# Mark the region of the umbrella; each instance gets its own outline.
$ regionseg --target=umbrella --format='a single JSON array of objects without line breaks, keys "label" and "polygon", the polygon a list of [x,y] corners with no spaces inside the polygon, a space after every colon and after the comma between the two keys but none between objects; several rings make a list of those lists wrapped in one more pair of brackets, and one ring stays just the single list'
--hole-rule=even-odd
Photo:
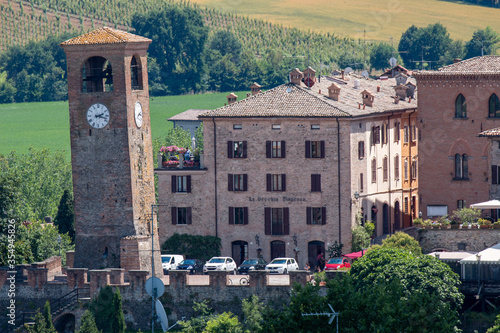
[{"label": "umbrella", "polygon": [[353,259],[359,258],[363,256],[365,251],[360,251],[358,252],[354,252],[349,254],[343,255],[348,258]]},{"label": "umbrella", "polygon": [[500,209],[500,201],[498,200],[492,200],[484,202],[481,203],[473,204],[470,206],[471,208],[486,209]]}]

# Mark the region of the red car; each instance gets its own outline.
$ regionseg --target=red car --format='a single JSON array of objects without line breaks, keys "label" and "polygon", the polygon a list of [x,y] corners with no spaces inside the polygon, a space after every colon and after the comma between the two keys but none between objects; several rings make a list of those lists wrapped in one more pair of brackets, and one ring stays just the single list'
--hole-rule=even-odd
[{"label": "red car", "polygon": [[325,266],[325,271],[337,270],[340,268],[350,268],[351,265],[350,264],[348,260],[349,259],[343,258],[331,258],[333,259],[329,259]]}]

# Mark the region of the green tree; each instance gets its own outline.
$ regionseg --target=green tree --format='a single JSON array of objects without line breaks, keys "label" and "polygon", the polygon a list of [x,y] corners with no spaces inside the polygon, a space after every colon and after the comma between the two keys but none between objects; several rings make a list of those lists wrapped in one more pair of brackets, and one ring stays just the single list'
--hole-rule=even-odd
[{"label": "green tree", "polygon": [[[158,70],[157,85],[163,86],[159,92],[165,92],[176,94],[200,90],[201,78],[203,74],[203,52],[208,34],[208,30],[204,25],[202,17],[198,11],[189,7],[167,6],[160,10],[150,11],[143,14],[138,13],[134,14],[131,20],[131,25],[137,34],[154,40],[148,51],[150,57],[155,59]],[[152,95],[158,94],[156,90],[151,90]]]},{"label": "green tree", "polygon": [[204,148],[204,144],[203,129],[203,123],[201,123],[199,127],[196,129],[195,134],[196,144],[196,148],[198,148],[201,150],[205,149]]},{"label": "green tree", "polygon": [[389,58],[396,57],[401,65],[402,62],[397,51],[391,46],[385,43],[379,43],[374,46],[371,50],[370,55],[370,63],[373,68],[381,70],[390,67],[389,62]]},{"label": "green tree", "polygon": [[218,51],[221,56],[223,57],[229,54],[231,56],[230,58],[233,63],[238,64],[240,59],[240,56],[242,52],[242,44],[238,38],[231,32],[226,30],[220,30],[215,32],[215,33],[208,43],[208,48],[211,50]]},{"label": "green tree", "polygon": [[102,333],[97,328],[94,317],[91,311],[87,310],[86,310],[81,320],[80,329],[76,332],[79,333]]},{"label": "green tree", "polygon": [[204,331],[202,332],[213,333],[243,333],[243,330],[239,321],[237,317],[230,312],[225,312],[221,314],[208,321]]},{"label": "green tree", "polygon": [[95,322],[98,329],[104,332],[110,332],[111,328],[111,319],[114,313],[113,300],[114,294],[112,288],[108,285],[100,289],[98,296],[91,302],[89,308],[95,318]]},{"label": "green tree", "polygon": [[367,231],[365,227],[359,225],[352,228],[352,246],[351,250],[352,252],[356,252],[360,251],[364,248],[368,248],[370,246],[370,242],[371,236]]},{"label": "green tree", "polygon": [[263,321],[263,317],[262,313],[265,311],[265,307],[259,300],[258,296],[254,295],[247,300],[243,298],[242,303],[243,315],[244,321],[244,325],[246,330],[251,333],[256,332],[260,332],[262,329]]},{"label": "green tree", "polygon": [[50,306],[50,302],[47,300],[45,304],[43,309],[43,313],[42,313],[45,319],[46,325],[46,329],[55,331],[55,329],[52,320],[51,310]]},{"label": "green tree", "polygon": [[124,316],[122,308],[122,303],[121,296],[120,292],[118,288],[116,288],[116,292],[113,294],[113,298],[112,303],[113,311],[111,319],[111,333],[124,333],[126,328]]},{"label": "green tree", "polygon": [[486,332],[487,333],[500,333],[500,313],[496,318],[494,325],[495,326],[490,327]]},{"label": "green tree", "polygon": [[203,261],[209,260],[212,256],[220,256],[221,242],[220,238],[213,236],[205,236],[185,234],[178,234],[176,233],[167,239],[162,246],[162,251],[168,253],[177,253],[185,255],[186,258],[198,258]]},{"label": "green tree", "polygon": [[497,32],[493,30],[489,25],[484,29],[479,29],[474,32],[472,36],[471,40],[466,43],[465,48],[467,52],[465,56],[465,59],[483,55],[494,55],[500,46],[500,37]]},{"label": "green tree", "polygon": [[73,195],[69,190],[65,190],[61,198],[58,208],[57,214],[54,220],[54,223],[58,228],[59,233],[63,234],[67,233],[73,243],[75,239],[74,218],[74,206]]},{"label": "green tree", "polygon": [[409,251],[413,254],[418,255],[422,254],[421,248],[418,242],[413,237],[403,232],[399,231],[394,234],[388,237],[382,241],[382,247],[387,248],[397,248],[404,249]]},{"label": "green tree", "polygon": [[468,225],[475,223],[476,223],[481,216],[481,210],[477,208],[461,208],[463,209],[455,210],[451,216],[451,220],[456,222],[456,223]]},{"label": "green tree", "polygon": [[48,329],[46,320],[43,314],[39,311],[37,311],[35,316],[35,320],[34,325],[30,327],[28,325],[28,332],[31,333],[56,333],[56,331],[53,327]]},{"label": "green tree", "polygon": [[179,326],[182,327],[182,332],[187,333],[198,333],[203,331],[207,324],[207,322],[215,317],[212,313],[212,309],[208,306],[208,302],[206,299],[199,303],[194,300],[193,305],[194,314],[190,320],[184,321],[179,321]]}]

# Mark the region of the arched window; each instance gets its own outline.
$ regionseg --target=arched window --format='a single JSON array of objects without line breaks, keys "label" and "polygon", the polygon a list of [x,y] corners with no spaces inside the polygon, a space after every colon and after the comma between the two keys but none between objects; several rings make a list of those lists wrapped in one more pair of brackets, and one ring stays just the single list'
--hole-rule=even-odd
[{"label": "arched window", "polygon": [[399,161],[399,156],[396,154],[394,158],[394,178],[395,180],[399,180],[400,178]]},{"label": "arched window", "polygon": [[500,101],[497,95],[496,94],[492,94],[489,100],[489,117],[500,118]]},{"label": "arched window", "polygon": [[133,56],[131,60],[131,86],[132,90],[143,90],[142,74],[140,60],[140,58]]},{"label": "arched window", "polygon": [[383,161],[383,180],[384,182],[388,181],[388,160],[387,156],[384,156]]},{"label": "arched window", "polygon": [[377,167],[376,158],[372,159],[371,164],[372,183],[376,183]]},{"label": "arched window", "polygon": [[467,116],[466,104],[466,100],[464,96],[461,94],[460,93],[456,99],[455,106],[455,117],[458,118],[466,118]]},{"label": "arched window", "polygon": [[82,68],[82,92],[96,92],[113,91],[113,76],[111,64],[103,57],[96,56],[88,59],[84,64]]},{"label": "arched window", "polygon": [[405,158],[404,163],[404,179],[407,180],[408,180],[408,158]]},{"label": "arched window", "polygon": [[455,156],[455,175],[454,179],[459,180],[467,180],[468,178],[468,158],[467,154],[465,154],[461,155],[457,153]]},{"label": "arched window", "polygon": [[417,161],[414,157],[414,159],[412,159],[411,172],[411,178],[413,179],[417,179]]}]

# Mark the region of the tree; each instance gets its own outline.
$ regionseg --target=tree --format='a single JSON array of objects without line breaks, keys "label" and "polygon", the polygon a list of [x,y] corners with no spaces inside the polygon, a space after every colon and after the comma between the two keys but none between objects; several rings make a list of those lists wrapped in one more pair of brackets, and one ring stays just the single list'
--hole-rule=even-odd
[{"label": "tree", "polygon": [[98,329],[104,332],[109,332],[111,329],[111,319],[114,313],[113,300],[114,294],[112,288],[108,285],[104,286],[106,287],[101,288],[98,295],[90,304],[89,308],[95,318],[95,322]]},{"label": "tree", "polygon": [[111,319],[111,332],[114,333],[124,333],[126,328],[124,316],[122,308],[122,303],[121,296],[120,292],[118,288],[116,288],[116,292],[113,295],[113,299],[112,303],[113,311]]},{"label": "tree", "polygon": [[471,40],[466,43],[465,48],[467,51],[465,58],[466,59],[478,56],[487,55],[495,55],[496,51],[500,46],[500,37],[489,25],[484,29],[479,29],[474,32],[472,36]]},{"label": "tree", "polygon": [[370,63],[373,68],[377,69],[382,70],[389,67],[389,59],[393,57],[399,58],[399,63],[402,62],[397,51],[391,46],[385,43],[380,43],[375,45],[372,49],[370,53]]},{"label": "tree", "polygon": [[243,333],[243,330],[239,322],[238,318],[234,316],[231,312],[225,312],[208,321],[204,331],[202,332],[213,333]]},{"label": "tree", "polygon": [[54,220],[54,225],[58,226],[59,233],[63,234],[67,233],[73,243],[75,239],[74,218],[74,203],[72,194],[69,190],[65,190],[61,198],[58,208],[57,214]]},{"label": "tree", "polygon": [[210,50],[218,51],[222,58],[228,54],[231,56],[230,58],[233,63],[238,64],[240,59],[240,56],[242,52],[242,45],[238,38],[231,32],[226,30],[220,30],[215,33],[207,45]]},{"label": "tree", "polygon": [[367,231],[365,227],[359,225],[352,228],[352,246],[351,250],[352,252],[356,252],[360,251],[365,248],[367,248],[370,246],[370,242],[371,236]]},{"label": "tree", "polygon": [[207,298],[200,303],[194,302],[193,306],[194,314],[190,320],[184,321],[179,322],[180,327],[182,327],[182,332],[189,333],[195,333],[202,332],[206,326],[207,322],[215,317],[212,313],[212,309],[208,305]]},{"label": "tree", "polygon": [[260,302],[258,296],[254,295],[248,300],[242,299],[242,304],[244,323],[245,328],[250,332],[261,332],[263,323],[263,318],[262,314],[265,309],[264,305]]},{"label": "tree", "polygon": [[500,313],[496,318],[494,325],[495,326],[490,327],[486,332],[487,333],[500,333]]},{"label": "tree", "polygon": [[382,241],[382,247],[387,248],[398,248],[410,251],[413,254],[418,255],[422,254],[421,248],[418,242],[414,238],[407,234],[399,231],[394,234],[388,237]]},{"label": "tree", "polygon": [[131,20],[131,25],[138,35],[150,38],[154,40],[149,49],[149,57],[153,58],[158,68],[155,84],[152,88],[158,85],[159,91],[152,90],[151,94],[155,95],[160,92],[165,92],[177,94],[200,90],[201,78],[203,74],[203,52],[208,34],[208,30],[204,25],[202,15],[195,9],[190,7],[168,6],[161,10],[140,14],[134,14]]},{"label": "tree", "polygon": [[91,311],[87,310],[86,310],[81,320],[80,329],[76,332],[79,333],[102,333],[97,328],[94,317]]},{"label": "tree", "polygon": [[39,311],[37,311],[35,317],[35,321],[33,326],[28,326],[28,332],[31,333],[56,333],[56,330],[53,328],[47,328],[47,323],[45,318],[43,314]]},{"label": "tree", "polygon": [[478,220],[481,216],[481,210],[477,208],[463,208],[461,209],[455,210],[452,215],[451,220],[457,222],[455,223],[469,225],[477,222]]},{"label": "tree", "polygon": [[50,302],[47,300],[45,304],[43,309],[43,313],[42,313],[45,320],[46,325],[46,329],[49,331],[51,330],[55,331],[54,325],[53,325],[51,313]]}]

